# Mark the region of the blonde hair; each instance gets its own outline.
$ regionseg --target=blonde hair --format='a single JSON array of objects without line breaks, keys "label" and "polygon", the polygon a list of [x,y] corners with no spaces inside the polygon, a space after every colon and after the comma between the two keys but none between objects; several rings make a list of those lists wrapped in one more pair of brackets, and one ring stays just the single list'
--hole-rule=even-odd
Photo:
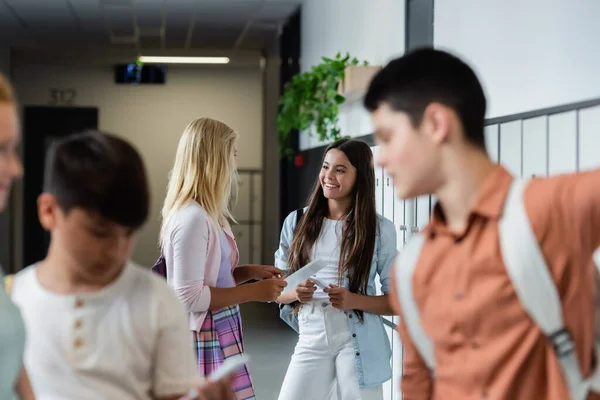
[{"label": "blonde hair", "polygon": [[4,75],[0,73],[0,102],[9,103],[15,103],[16,101],[14,94],[14,91],[12,86],[8,80]]},{"label": "blonde hair", "polygon": [[161,214],[162,221],[159,244],[162,250],[164,246],[169,222],[174,213],[190,201],[194,201],[201,205],[216,223],[224,227],[230,227],[230,220],[235,222],[230,210],[230,202],[233,192],[237,187],[237,174],[234,158],[234,145],[237,138],[237,133],[227,125],[219,121],[208,118],[200,118],[191,122],[185,129],[178,146],[173,169],[170,174],[167,192]]}]

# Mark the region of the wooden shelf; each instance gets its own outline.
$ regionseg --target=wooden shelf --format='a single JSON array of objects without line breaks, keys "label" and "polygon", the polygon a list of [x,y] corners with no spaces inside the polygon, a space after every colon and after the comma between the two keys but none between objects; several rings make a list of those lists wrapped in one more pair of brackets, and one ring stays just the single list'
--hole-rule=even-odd
[{"label": "wooden shelf", "polygon": [[345,76],[338,86],[338,93],[346,97],[346,101],[349,102],[362,98],[368,87],[373,77],[381,70],[382,66],[353,66],[345,68]]}]

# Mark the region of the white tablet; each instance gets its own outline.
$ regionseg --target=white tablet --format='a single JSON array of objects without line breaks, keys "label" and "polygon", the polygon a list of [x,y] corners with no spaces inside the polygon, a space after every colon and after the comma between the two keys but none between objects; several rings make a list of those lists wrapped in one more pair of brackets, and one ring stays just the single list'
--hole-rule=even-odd
[{"label": "white tablet", "polygon": [[288,284],[281,294],[283,294],[290,290],[292,290],[298,286],[298,285],[307,280],[325,267],[326,263],[320,260],[316,260],[311,262],[297,271],[284,279]]}]

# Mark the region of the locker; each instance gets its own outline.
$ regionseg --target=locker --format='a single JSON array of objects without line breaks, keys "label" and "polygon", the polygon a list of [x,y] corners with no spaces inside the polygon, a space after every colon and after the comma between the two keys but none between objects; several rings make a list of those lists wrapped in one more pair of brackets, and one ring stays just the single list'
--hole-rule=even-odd
[{"label": "locker", "polygon": [[[375,171],[375,186],[376,194],[375,192],[376,203],[376,207],[377,213],[383,215],[383,169],[375,165],[374,169]],[[378,147],[373,146],[371,149],[373,153],[374,160],[377,156]]]},{"label": "locker", "polygon": [[506,123],[500,125],[499,134],[499,147],[498,151],[499,155],[499,159],[506,169],[511,172],[515,176],[520,177],[522,172],[522,164],[521,153],[522,149],[521,130],[521,121],[515,121]]},{"label": "locker", "polygon": [[[391,384],[392,400],[400,400],[402,397],[400,387],[400,379],[402,375],[402,344],[398,333],[393,331],[392,338],[392,377]],[[394,221],[397,229],[398,241],[398,251],[402,252],[405,242],[405,237],[407,233],[406,227],[407,225],[405,218],[405,207],[407,201],[395,198]],[[399,323],[399,316],[393,316],[391,320],[395,325]]]},{"label": "locker", "polygon": [[383,216],[393,222],[394,222],[394,214],[395,194],[395,190],[392,181],[391,177],[384,172],[383,179]]},{"label": "locker", "polygon": [[435,195],[431,195],[430,208],[430,216],[431,216],[434,210],[435,206],[437,202],[437,199]]},{"label": "locker", "polygon": [[416,200],[416,225],[419,230],[423,229],[427,225],[429,221],[430,211],[430,195],[425,195],[423,196],[419,196]]},{"label": "locker", "polygon": [[263,178],[261,173],[253,173],[253,180],[252,196],[253,204],[252,203],[253,210],[253,218],[252,222],[262,221],[262,200],[263,202],[262,178]]},{"label": "locker", "polygon": [[405,200],[397,198],[398,197],[394,196],[394,224],[396,228],[397,236],[397,247],[399,252],[404,245],[405,239],[406,226],[405,221],[405,210],[404,212],[405,204]]},{"label": "locker", "polygon": [[262,255],[262,226],[259,224],[254,224],[252,227],[252,234],[253,232],[251,244],[252,252],[252,257],[251,262],[254,264],[263,264]]},{"label": "locker", "polygon": [[523,156],[522,165],[524,178],[529,178],[533,176],[546,176],[548,172],[547,170],[548,154],[547,130],[548,126],[548,118],[545,116],[523,120],[522,141],[523,139]]},{"label": "locker", "polygon": [[250,203],[251,205],[250,183],[251,175],[247,173],[240,172],[238,180],[238,188],[237,195],[234,190],[234,194],[235,198],[232,199],[233,205],[232,209],[232,213],[235,219],[239,222],[246,222],[250,221]]},{"label": "locker", "polygon": [[[395,189],[392,183],[391,177],[384,173],[383,180],[384,189],[383,200],[383,216],[388,219],[394,222],[395,218]],[[392,382],[388,381],[383,384],[384,399],[392,400],[393,396]],[[386,326],[385,328],[392,351],[394,348],[394,338],[395,332],[390,328]],[[394,318],[391,316],[385,316],[383,317],[391,322]],[[392,368],[393,370],[393,363]]]},{"label": "locker", "polygon": [[405,243],[409,241],[416,231],[417,228],[416,207],[417,202],[415,198],[407,199],[405,201],[404,214],[405,212],[405,224],[406,228],[405,237]]},{"label": "locker", "polygon": [[577,169],[577,113],[573,111],[550,116],[548,126],[548,171],[550,175],[575,172]]},{"label": "locker", "polygon": [[490,158],[497,163],[499,159],[498,154],[499,139],[498,132],[498,125],[485,126],[485,138],[486,148]]},{"label": "locker", "polygon": [[578,134],[579,140],[579,160],[578,170],[585,170],[600,167],[600,155],[597,153],[600,148],[600,137],[598,134],[598,130],[600,126],[600,106],[579,110],[579,130]]}]

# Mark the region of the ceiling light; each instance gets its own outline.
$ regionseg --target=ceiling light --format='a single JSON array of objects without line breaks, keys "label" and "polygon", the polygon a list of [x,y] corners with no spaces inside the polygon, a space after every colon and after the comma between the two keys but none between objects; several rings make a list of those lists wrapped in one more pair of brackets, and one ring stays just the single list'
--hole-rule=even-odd
[{"label": "ceiling light", "polygon": [[226,64],[230,61],[228,57],[172,57],[150,56],[140,56],[139,61],[143,63],[172,63],[195,64]]}]

